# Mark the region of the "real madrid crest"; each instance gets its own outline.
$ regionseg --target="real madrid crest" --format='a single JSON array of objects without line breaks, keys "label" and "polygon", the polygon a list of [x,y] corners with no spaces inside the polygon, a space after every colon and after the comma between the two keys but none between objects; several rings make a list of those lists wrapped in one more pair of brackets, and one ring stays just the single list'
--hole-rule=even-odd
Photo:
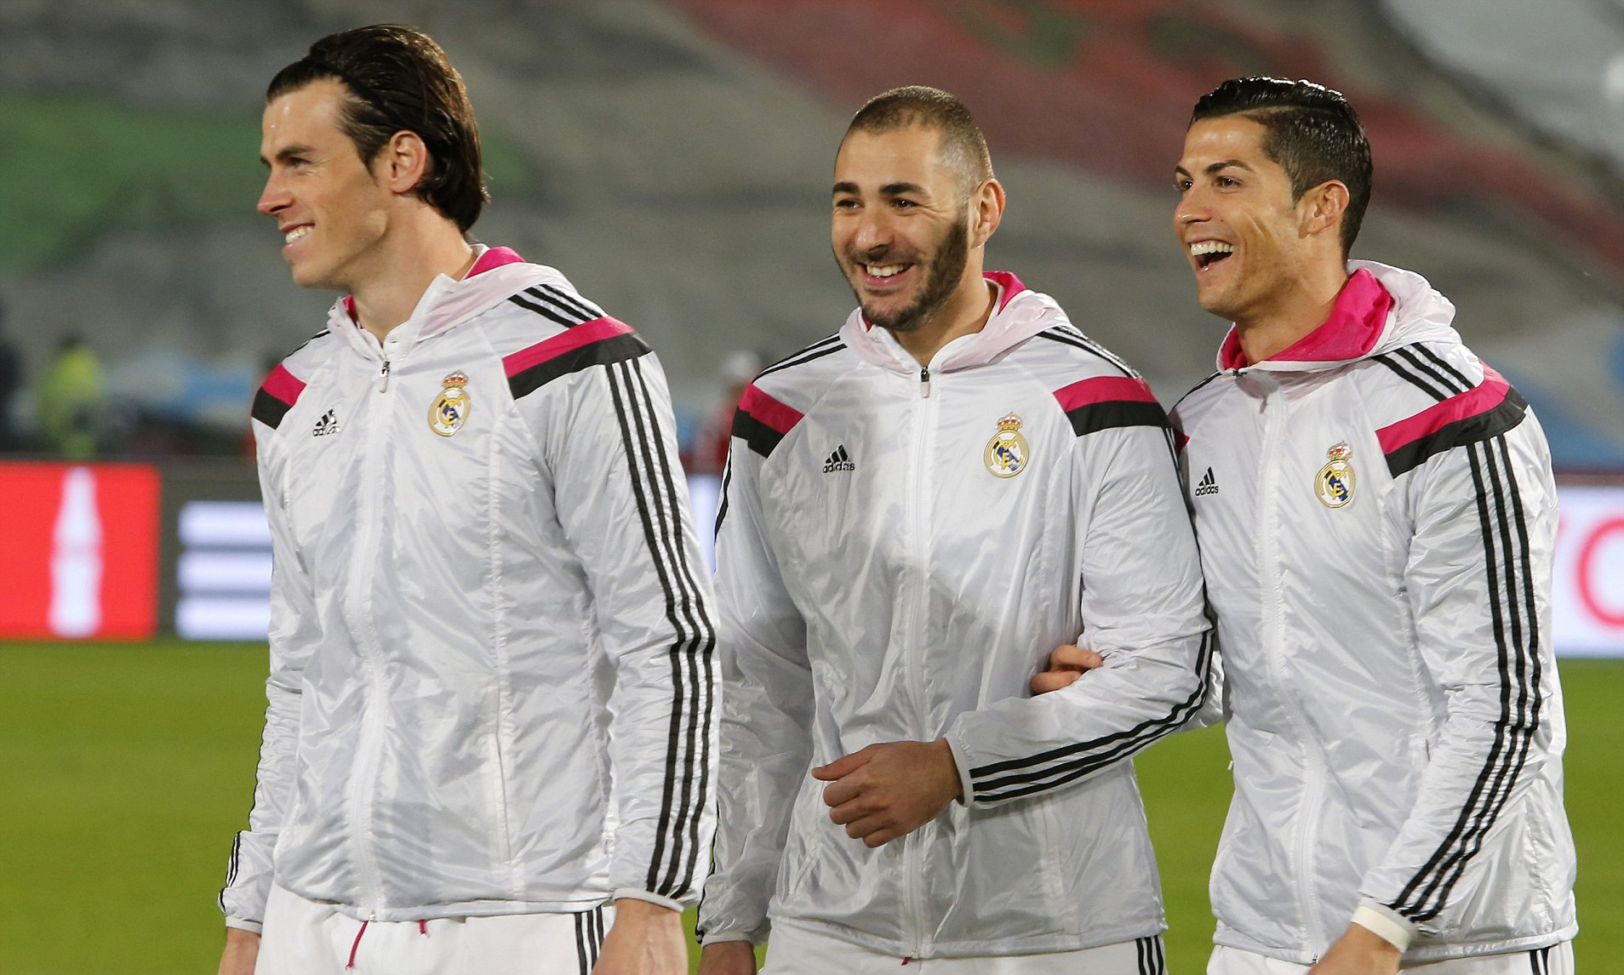
[{"label": "real madrid crest", "polygon": [[1320,501],[1328,507],[1341,508],[1352,501],[1356,483],[1356,475],[1351,463],[1352,450],[1346,441],[1341,441],[1327,450],[1328,462],[1319,470],[1315,480],[1315,490]]},{"label": "real madrid crest", "polygon": [[993,475],[1004,478],[1012,477],[1023,471],[1029,459],[1029,446],[1019,431],[1022,425],[1021,417],[1011,412],[998,420],[998,431],[989,441],[985,449],[984,459],[987,468]]},{"label": "real madrid crest", "polygon": [[443,381],[443,387],[429,411],[429,425],[434,432],[445,437],[453,436],[464,424],[471,409],[471,398],[465,388],[469,380],[467,376],[459,370],[447,376]]}]

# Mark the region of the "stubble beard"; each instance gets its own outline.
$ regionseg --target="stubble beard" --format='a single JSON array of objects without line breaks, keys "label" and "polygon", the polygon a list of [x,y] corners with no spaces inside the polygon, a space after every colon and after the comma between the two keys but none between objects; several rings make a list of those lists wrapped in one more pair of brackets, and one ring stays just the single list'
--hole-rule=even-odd
[{"label": "stubble beard", "polygon": [[[926,268],[925,282],[918,296],[912,303],[889,315],[876,311],[863,301],[863,296],[857,284],[848,277],[866,320],[870,323],[893,332],[909,332],[918,329],[938,311],[958,286],[968,262],[968,219],[962,216],[948,230],[943,241],[939,242],[935,255]],[[854,267],[860,262],[854,257],[847,257]]]}]

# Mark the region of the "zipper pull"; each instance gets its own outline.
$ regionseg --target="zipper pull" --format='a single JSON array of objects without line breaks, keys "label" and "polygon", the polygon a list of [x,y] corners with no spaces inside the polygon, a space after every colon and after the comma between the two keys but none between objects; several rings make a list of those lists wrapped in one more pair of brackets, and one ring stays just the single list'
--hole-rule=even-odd
[{"label": "zipper pull", "polygon": [[377,391],[382,392],[386,391],[390,370],[390,360],[384,359],[381,371],[377,380]]},{"label": "zipper pull", "polygon": [[929,398],[930,394],[930,374],[927,366],[922,366],[920,374],[921,390],[921,394],[922,398]]}]

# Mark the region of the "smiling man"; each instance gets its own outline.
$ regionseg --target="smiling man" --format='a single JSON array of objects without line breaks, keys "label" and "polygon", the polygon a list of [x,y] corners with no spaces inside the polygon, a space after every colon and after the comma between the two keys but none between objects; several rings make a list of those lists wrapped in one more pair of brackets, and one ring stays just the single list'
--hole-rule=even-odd
[{"label": "smiling man", "polygon": [[[854,117],[835,159],[831,246],[860,304],[837,334],[761,372],[737,411],[716,555],[725,698],[718,844],[701,911],[705,975],[755,971],[752,947],[770,936],[768,972],[891,972],[904,962],[936,973],[1160,972],[1160,888],[1129,756],[1181,725],[1200,707],[1209,652],[1197,555],[1178,489],[1166,418],[1143,380],[1071,325],[1057,304],[1005,272],[983,272],[984,253],[1006,203],[980,131],[957,98],[931,88],[903,88],[875,97]],[[1085,631],[1104,664],[1063,692],[1032,700],[1026,684],[1053,645],[1075,641]]]},{"label": "smiling man", "polygon": [[648,347],[551,269],[466,239],[485,202],[477,127],[460,78],[433,40],[409,28],[378,26],[329,35],[275,77],[267,92],[261,155],[270,172],[258,209],[275,221],[296,284],[341,292],[324,330],[274,370],[253,403],[260,477],[275,553],[267,715],[249,830],[238,834],[220,901],[229,928],[221,973],[457,972],[676,975],[688,969],[678,912],[692,900],[708,854],[714,736],[711,599],[688,512],[664,378]]},{"label": "smiling man", "polygon": [[1460,342],[1452,305],[1413,272],[1348,258],[1371,190],[1371,152],[1358,118],[1340,94],[1310,83],[1251,78],[1225,83],[1197,103],[1176,174],[1175,232],[1191,263],[1202,308],[1232,322],[1214,374],[1175,407],[1173,418],[1223,653],[1224,703],[1236,790],[1212,874],[1211,893],[1218,924],[1212,975],[1390,975],[1405,963],[1442,975],[1572,972],[1574,850],[1562,803],[1563,706],[1550,639],[1550,589],[1557,502],[1545,436],[1520,395]]}]

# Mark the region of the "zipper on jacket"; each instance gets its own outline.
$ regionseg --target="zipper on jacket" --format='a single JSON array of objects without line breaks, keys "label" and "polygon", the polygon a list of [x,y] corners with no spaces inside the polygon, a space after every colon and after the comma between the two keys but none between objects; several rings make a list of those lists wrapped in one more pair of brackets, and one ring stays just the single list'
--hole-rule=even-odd
[{"label": "zipper on jacket", "polygon": [[[910,462],[908,496],[912,502],[909,546],[911,558],[907,638],[903,648],[903,666],[914,711],[913,738],[925,741],[931,733],[924,680],[923,635],[928,614],[929,570],[931,553],[932,487],[929,476],[937,404],[929,400],[929,368],[921,366],[921,402],[914,407],[913,454]],[[904,903],[907,914],[904,942],[912,947],[910,958],[926,954],[925,933],[927,929],[922,885],[923,861],[921,828],[904,837]]]},{"label": "zipper on jacket", "polygon": [[1259,497],[1261,519],[1259,580],[1265,599],[1262,616],[1268,673],[1274,691],[1290,717],[1302,754],[1305,777],[1296,817],[1296,837],[1291,856],[1299,910],[1307,940],[1315,950],[1323,943],[1313,874],[1314,836],[1323,783],[1321,762],[1290,682],[1284,672],[1284,616],[1279,545],[1280,518],[1277,486],[1280,464],[1276,455],[1283,436],[1287,397],[1280,383],[1273,376],[1259,375],[1258,380],[1265,386],[1265,428],[1259,462],[1262,477]]},{"label": "zipper on jacket", "polygon": [[[377,514],[362,512],[362,534],[358,541],[349,574],[353,587],[345,604],[349,623],[369,676],[366,698],[367,716],[361,727],[356,759],[352,772],[350,806],[354,813],[351,825],[351,837],[366,908],[373,917],[382,901],[382,879],[376,856],[372,817],[375,787],[384,736],[386,709],[381,656],[371,602],[380,536]],[[365,427],[361,505],[379,504],[384,467],[382,452],[390,431],[390,412],[387,400],[373,405]],[[379,393],[386,392],[389,361],[386,357],[378,382]]]}]

